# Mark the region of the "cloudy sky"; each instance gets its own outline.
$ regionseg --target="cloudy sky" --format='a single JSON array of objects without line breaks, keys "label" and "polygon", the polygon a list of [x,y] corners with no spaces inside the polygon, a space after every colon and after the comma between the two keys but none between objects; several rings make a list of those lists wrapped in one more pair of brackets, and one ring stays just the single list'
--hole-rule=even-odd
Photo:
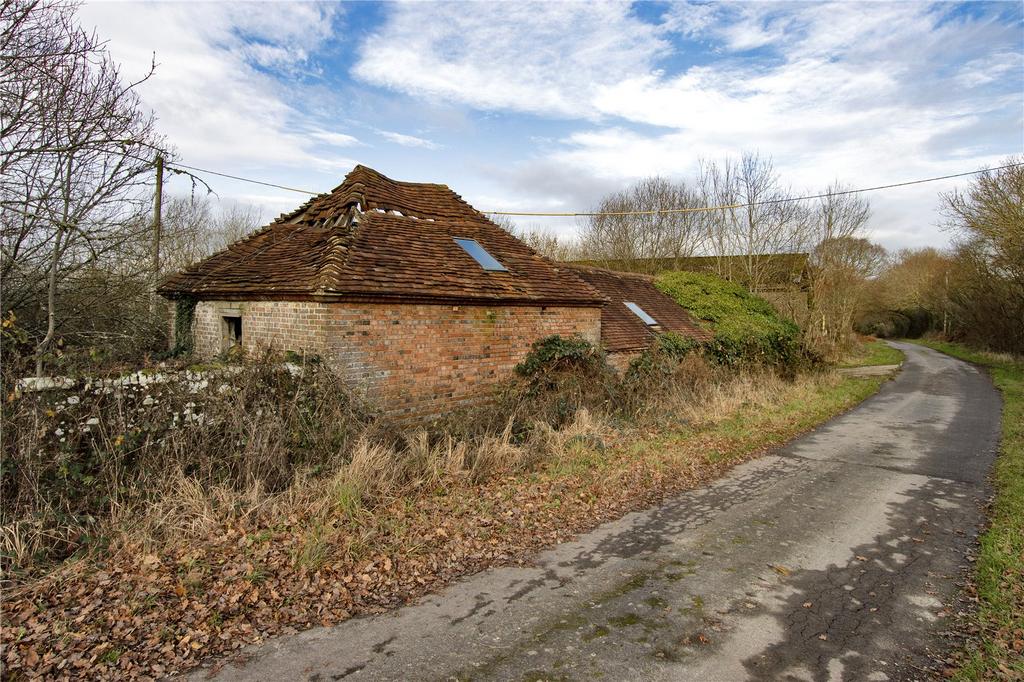
[{"label": "cloudy sky", "polygon": [[[592,208],[602,194],[646,175],[692,178],[701,158],[718,159],[754,150],[769,156],[795,190],[818,190],[833,180],[865,186],[973,170],[1024,150],[1024,17],[1020,1],[1000,3],[581,3],[325,4],[297,3],[87,2],[80,11],[84,25],[96,28],[129,78],[143,72],[156,54],[157,72],[140,90],[183,163],[315,191],[332,189],[355,163],[364,163],[398,179],[447,183],[481,210],[571,211]],[[959,185],[950,181],[871,195],[873,237],[890,248],[944,244],[949,236],[938,228],[937,193]],[[210,176],[220,198],[260,204],[267,219],[302,202],[303,196]],[[568,235],[575,229],[572,220],[538,219],[528,222]],[[169,190],[188,193],[187,182],[174,179]]]}]

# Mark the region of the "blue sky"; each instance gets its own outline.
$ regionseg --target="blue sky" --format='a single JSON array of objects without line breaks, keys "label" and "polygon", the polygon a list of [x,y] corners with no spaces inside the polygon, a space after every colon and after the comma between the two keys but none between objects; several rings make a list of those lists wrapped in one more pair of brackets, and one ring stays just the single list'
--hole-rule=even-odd
[{"label": "blue sky", "polygon": [[[785,181],[798,191],[817,191],[835,179],[855,187],[972,170],[1024,150],[1024,13],[1020,2],[988,3],[539,3],[298,3],[87,2],[80,11],[84,25],[97,29],[129,78],[144,71],[155,52],[158,72],[140,90],[183,163],[318,191],[330,190],[357,161],[399,179],[447,183],[481,210],[571,211],[592,208],[601,195],[648,174],[691,179],[701,159],[719,159],[751,150],[772,156]],[[937,193],[965,184],[952,181],[870,195],[874,213],[870,227],[873,238],[891,248],[943,245],[950,236],[939,228]],[[268,219],[303,202],[301,195],[210,177],[221,199],[259,204]],[[572,219],[531,219],[524,223],[568,236],[576,229]],[[189,192],[187,182],[173,178],[169,191]]]}]

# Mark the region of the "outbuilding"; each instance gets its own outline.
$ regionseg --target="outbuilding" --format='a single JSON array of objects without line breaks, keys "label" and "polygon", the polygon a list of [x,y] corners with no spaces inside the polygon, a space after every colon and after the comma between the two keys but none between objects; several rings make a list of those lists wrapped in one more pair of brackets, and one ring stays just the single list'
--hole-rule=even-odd
[{"label": "outbuilding", "polygon": [[[365,166],[357,166],[334,191],[320,195],[237,243],[165,281],[158,290],[163,296],[183,302],[177,309],[191,312],[187,330],[198,357],[210,358],[237,346],[249,351],[265,348],[319,356],[339,370],[351,385],[394,415],[414,417],[431,415],[472,402],[509,373],[536,340],[551,335],[580,336],[596,344],[609,341],[613,352],[621,346],[623,310],[607,315],[612,289],[601,284],[610,278],[548,260],[492,222],[445,185],[395,181]],[[636,303],[667,324],[680,315],[631,292]],[[644,329],[647,343],[654,329]],[[605,338],[603,328],[615,333]]]}]

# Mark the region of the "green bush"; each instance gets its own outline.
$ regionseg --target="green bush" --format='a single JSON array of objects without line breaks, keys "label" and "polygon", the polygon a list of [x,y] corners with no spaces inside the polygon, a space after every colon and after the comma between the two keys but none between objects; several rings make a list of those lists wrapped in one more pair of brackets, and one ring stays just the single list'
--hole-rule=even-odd
[{"label": "green bush", "polygon": [[620,383],[601,350],[579,336],[565,337],[554,335],[537,341],[531,346],[531,350],[515,369],[521,380],[507,390],[499,402],[505,414],[515,415],[515,420],[524,426],[540,420],[558,429],[570,420],[580,408],[595,409],[606,409],[615,404],[621,388]]},{"label": "green bush", "polygon": [[656,279],[655,286],[713,329],[715,337],[706,344],[706,353],[715,361],[730,366],[749,363],[776,365],[790,368],[809,358],[800,342],[799,328],[791,321],[781,318],[771,304],[736,284],[706,273],[676,271],[663,274]]},{"label": "green bush", "polygon": [[672,332],[667,332],[658,335],[650,348],[644,351],[632,360],[626,372],[625,377],[627,384],[631,384],[648,381],[652,378],[674,376],[682,360],[689,354],[700,350],[701,344],[694,339]]},{"label": "green bush", "polygon": [[555,371],[574,368],[585,372],[594,370],[605,362],[600,350],[580,336],[566,337],[553,335],[534,342],[529,353],[515,368],[516,373],[523,377],[529,378]]}]

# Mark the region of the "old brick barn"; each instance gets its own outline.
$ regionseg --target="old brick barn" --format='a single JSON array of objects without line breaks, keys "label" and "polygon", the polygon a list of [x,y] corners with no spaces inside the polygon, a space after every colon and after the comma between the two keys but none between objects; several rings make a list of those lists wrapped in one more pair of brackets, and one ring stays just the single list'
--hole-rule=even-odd
[{"label": "old brick barn", "polygon": [[317,355],[341,371],[353,388],[394,414],[411,417],[432,415],[474,400],[509,373],[537,339],[552,335],[577,335],[604,346],[617,367],[648,345],[658,331],[673,331],[701,338],[706,334],[681,307],[655,289],[649,277],[558,264],[544,258],[476,210],[445,185],[394,181],[367,167],[357,166],[334,191],[318,196],[239,242],[165,281],[158,290],[164,297],[195,303],[190,333],[197,356],[210,359],[238,344],[247,351],[263,348]]}]

